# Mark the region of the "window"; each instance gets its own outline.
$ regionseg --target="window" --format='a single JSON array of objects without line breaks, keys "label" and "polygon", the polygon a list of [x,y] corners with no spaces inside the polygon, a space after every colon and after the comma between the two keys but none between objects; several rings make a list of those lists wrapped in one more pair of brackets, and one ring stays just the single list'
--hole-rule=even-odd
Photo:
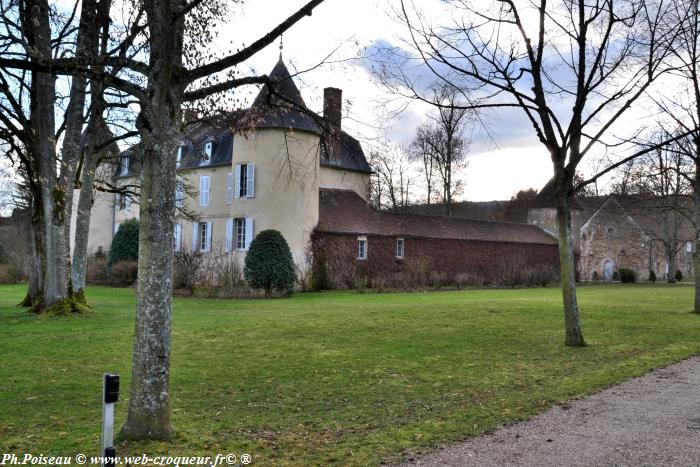
[{"label": "window", "polygon": [[253,222],[252,218],[237,218],[233,220],[233,228],[235,236],[235,249],[241,251],[247,251],[253,238]]},{"label": "window", "polygon": [[211,178],[210,176],[200,176],[199,199],[199,207],[205,207],[209,205],[210,182]]},{"label": "window", "polygon": [[119,174],[120,176],[124,176],[128,174],[129,170],[129,157],[127,156],[122,156],[120,159],[120,170]]},{"label": "window", "polygon": [[205,143],[203,157],[201,162],[200,165],[208,165],[210,162],[212,158],[214,142],[213,141],[209,141]]},{"label": "window", "polygon": [[399,238],[396,242],[396,250],[395,255],[397,259],[404,259],[404,240],[403,238]]},{"label": "window", "polygon": [[182,184],[182,181],[178,180],[177,182],[175,196],[175,206],[179,208],[179,207],[183,207],[184,203],[184,188]]},{"label": "window", "polygon": [[131,200],[129,196],[127,194],[123,193],[118,193],[114,196],[116,196],[116,200],[117,208],[120,210],[128,210],[131,204]]},{"label": "window", "polygon": [[688,241],[686,245],[686,252],[688,253],[692,253],[693,249],[693,243],[690,241]]},{"label": "window", "polygon": [[212,238],[212,233],[213,227],[212,222],[202,222],[196,223],[196,222],[192,224],[191,247],[192,251],[197,251],[208,252],[211,250]]},{"label": "window", "polygon": [[209,251],[208,244],[208,239],[210,233],[208,227],[208,223],[199,223],[199,246],[200,251]]},{"label": "window", "polygon": [[255,168],[255,164],[237,164],[235,167],[235,182],[234,193],[236,198],[246,197],[250,198],[254,197]]},{"label": "window", "polygon": [[363,236],[364,237],[358,237],[358,255],[357,259],[360,260],[366,260],[367,258],[367,238]]}]

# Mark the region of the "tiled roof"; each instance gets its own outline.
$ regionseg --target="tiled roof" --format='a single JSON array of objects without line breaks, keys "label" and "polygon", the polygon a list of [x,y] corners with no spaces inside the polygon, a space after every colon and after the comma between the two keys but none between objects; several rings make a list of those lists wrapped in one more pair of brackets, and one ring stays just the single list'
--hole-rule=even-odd
[{"label": "tiled roof", "polygon": [[320,189],[319,221],[315,231],[330,233],[382,235],[382,236],[415,237],[520,243],[529,243],[557,245],[556,239],[537,227],[524,224],[485,221],[435,216],[426,216],[411,214],[396,214],[376,211],[354,192],[349,190],[329,189]]}]

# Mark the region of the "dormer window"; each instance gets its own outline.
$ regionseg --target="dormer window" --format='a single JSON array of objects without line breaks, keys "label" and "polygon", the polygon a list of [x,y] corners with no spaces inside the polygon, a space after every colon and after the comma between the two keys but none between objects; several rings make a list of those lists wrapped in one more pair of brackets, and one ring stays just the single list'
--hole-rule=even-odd
[{"label": "dormer window", "polygon": [[205,143],[204,150],[203,159],[201,163],[201,165],[208,165],[211,161],[213,153],[214,143],[214,142],[210,140]]},{"label": "dormer window", "polygon": [[182,145],[180,146],[179,146],[177,150],[176,161],[176,167],[178,168],[180,167],[184,151],[184,146]]},{"label": "dormer window", "polygon": [[120,158],[120,170],[119,174],[120,176],[124,176],[128,174],[129,170],[129,158],[128,156],[124,156]]}]

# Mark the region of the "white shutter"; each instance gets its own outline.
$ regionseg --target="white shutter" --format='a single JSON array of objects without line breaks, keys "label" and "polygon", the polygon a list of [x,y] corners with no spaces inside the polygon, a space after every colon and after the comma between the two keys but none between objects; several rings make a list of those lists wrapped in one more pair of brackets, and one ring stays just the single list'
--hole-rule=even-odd
[{"label": "white shutter", "polygon": [[241,166],[239,165],[235,165],[235,171],[234,169],[235,174],[234,195],[235,199],[240,197],[241,175]]},{"label": "white shutter", "polygon": [[251,163],[247,165],[247,191],[246,196],[250,198],[254,197],[255,173],[255,164]]},{"label": "white shutter", "polygon": [[227,177],[227,189],[226,200],[227,204],[231,204],[233,199],[233,174],[228,172]]},{"label": "white shutter", "polygon": [[225,251],[228,252],[232,251],[233,247],[233,222],[234,222],[232,218],[228,218],[226,221],[225,240]]},{"label": "white shutter", "polygon": [[199,251],[198,244],[198,225],[195,221],[192,226],[192,231],[191,248],[193,252]]},{"label": "white shutter", "polygon": [[204,207],[209,205],[210,176],[200,176],[200,181],[199,205]]},{"label": "white shutter", "polygon": [[212,243],[212,232],[213,222],[207,222],[206,241],[206,246],[204,251],[208,252],[211,251]]},{"label": "white shutter", "polygon": [[253,239],[253,218],[245,218],[245,250],[248,250]]},{"label": "white shutter", "polygon": [[179,224],[175,224],[174,241],[174,250],[176,251],[180,251],[181,249],[182,230],[182,226]]}]

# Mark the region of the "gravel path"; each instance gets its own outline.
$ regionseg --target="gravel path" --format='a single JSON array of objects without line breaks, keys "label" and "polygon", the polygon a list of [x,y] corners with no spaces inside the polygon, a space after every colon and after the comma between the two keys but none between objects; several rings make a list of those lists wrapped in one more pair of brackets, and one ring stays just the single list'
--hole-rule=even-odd
[{"label": "gravel path", "polygon": [[693,357],[585,398],[556,406],[530,420],[503,427],[492,433],[471,439],[404,465],[409,466],[657,466],[700,466],[700,357]]}]

